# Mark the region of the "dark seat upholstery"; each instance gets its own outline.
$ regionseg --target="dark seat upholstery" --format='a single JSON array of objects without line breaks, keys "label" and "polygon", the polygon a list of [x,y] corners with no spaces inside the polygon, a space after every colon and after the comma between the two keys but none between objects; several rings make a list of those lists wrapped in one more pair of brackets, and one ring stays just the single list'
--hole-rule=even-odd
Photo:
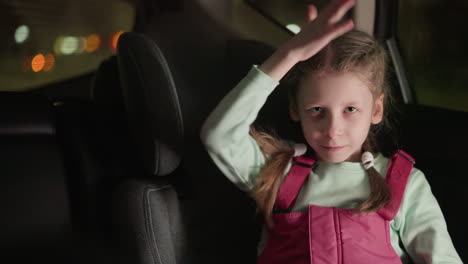
[{"label": "dark seat upholstery", "polygon": [[[183,129],[190,132],[184,135],[184,155],[178,168],[163,179],[154,177],[158,174],[154,167],[155,154],[164,155],[164,148],[157,152],[152,152],[153,147],[159,147],[154,142],[167,140],[161,135],[172,134],[167,143],[182,143],[178,129],[174,123],[179,117],[179,108],[170,105],[172,97],[181,90],[176,90],[168,67],[160,50],[154,42],[140,35],[128,33],[121,36],[118,50],[119,68],[124,90],[124,99],[130,124],[133,128],[133,138],[139,138],[137,145],[145,144],[138,153],[144,157],[146,177],[131,181],[123,186],[121,199],[126,199],[127,208],[119,211],[133,216],[123,224],[121,230],[126,230],[125,240],[129,241],[142,263],[167,261],[172,264],[176,260],[194,263],[254,263],[255,259],[259,228],[255,214],[252,200],[230,183],[211,162],[199,139],[199,129],[205,117],[204,111],[187,112],[182,111],[182,115],[191,121],[191,126]],[[235,73],[239,73],[241,67],[237,63],[248,66],[244,69],[246,73],[253,63],[260,63],[271,50],[256,42],[233,41],[227,51],[229,55],[225,57]],[[181,101],[190,103],[190,107],[198,105],[209,111],[207,105],[214,105],[218,102],[205,101],[209,96],[187,97],[193,93],[198,94],[197,87],[184,87],[192,90],[182,92]],[[265,53],[240,56],[236,55],[243,45],[252,45]],[[231,87],[235,84],[225,79],[224,87]],[[186,104],[182,109],[189,109]],[[157,129],[167,129],[162,132]]]},{"label": "dark seat upholstery", "polygon": [[82,174],[69,174],[70,160],[68,146],[63,146],[59,134],[67,131],[57,128],[57,120],[52,104],[45,96],[27,93],[0,93],[0,174],[4,190],[0,194],[0,207],[2,211],[0,218],[0,256],[4,259],[18,263],[44,262],[51,263],[131,263],[116,249],[115,245],[105,238],[100,230],[88,228],[85,211],[92,202],[83,202],[85,187],[76,184],[82,182]]},{"label": "dark seat upholstery", "polygon": [[468,243],[466,239],[468,231],[462,208],[468,203],[468,196],[465,190],[468,183],[465,163],[468,159],[466,134],[468,134],[468,125],[466,127],[467,113],[414,104],[402,106],[398,129],[399,147],[408,151],[416,160],[415,166],[424,173],[443,212],[452,241],[458,253],[463,261],[468,261]]},{"label": "dark seat upholstery", "polygon": [[183,135],[183,127],[181,113],[177,94],[170,70],[164,58],[157,45],[142,35],[135,33],[125,33],[119,38],[117,57],[120,76],[122,83],[125,111],[132,139],[136,147],[134,155],[140,160],[141,172],[136,173],[115,192],[115,217],[118,221],[121,241],[125,244],[136,263],[188,263],[189,257],[186,251],[184,226],[179,204],[179,199],[172,185],[176,170],[182,157]]},{"label": "dark seat upholstery", "polygon": [[[55,109],[58,121],[57,128],[60,142],[64,149],[65,162],[71,196],[73,225],[75,233],[81,234],[78,243],[87,244],[87,252],[81,253],[82,259],[93,260],[97,263],[135,263],[136,259],[125,251],[117,241],[122,236],[113,214],[113,194],[119,185],[132,175],[141,175],[143,170],[139,168],[135,154],[135,149],[130,140],[128,125],[125,116],[116,56],[112,56],[102,62],[94,76],[91,96],[93,101],[73,100],[68,99],[58,103]],[[124,207],[120,203],[119,210]],[[124,214],[124,218],[129,217]]]},{"label": "dark seat upholstery", "polygon": [[3,189],[0,193],[0,206],[2,210],[0,218],[0,254],[3,260],[6,256],[15,263],[23,263],[40,260],[55,263],[60,263],[65,260],[70,243],[71,233],[70,204],[62,157],[56,138],[55,124],[51,106],[45,97],[27,94],[5,93],[0,93],[0,175]]},{"label": "dark seat upholstery", "polygon": [[133,263],[115,247],[115,243],[104,234],[103,226],[108,225],[112,222],[110,218],[96,217],[96,212],[104,207],[95,205],[100,202],[96,197],[96,185],[93,179],[99,179],[100,190],[113,189],[108,181],[103,184],[96,162],[94,152],[88,149],[89,145],[95,145],[89,139],[93,127],[87,121],[92,114],[91,109],[83,108],[83,104],[73,104],[63,103],[54,108],[52,102],[42,95],[25,92],[21,93],[0,93],[0,174],[4,190],[0,194],[0,207],[2,211],[0,218],[0,256],[16,263],[46,262],[55,263]]},{"label": "dark seat upholstery", "polygon": [[93,82],[92,93],[93,101],[72,99],[68,98],[58,103],[54,110],[57,116],[57,130],[60,143],[63,147],[64,159],[72,197],[71,201],[73,209],[72,214],[74,227],[83,232],[102,232],[108,235],[114,234],[109,224],[110,214],[111,195],[113,188],[128,176],[129,172],[134,170],[134,163],[131,155],[127,154],[132,152],[128,137],[128,129],[124,117],[122,98],[120,93],[120,82],[118,78],[116,57],[111,57],[103,62],[96,72]]}]

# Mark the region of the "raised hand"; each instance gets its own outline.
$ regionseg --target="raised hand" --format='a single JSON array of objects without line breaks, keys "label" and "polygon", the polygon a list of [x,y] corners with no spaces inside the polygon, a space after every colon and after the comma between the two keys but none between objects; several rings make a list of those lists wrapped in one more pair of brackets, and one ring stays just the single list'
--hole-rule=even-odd
[{"label": "raised hand", "polygon": [[262,71],[279,81],[296,63],[306,60],[316,54],[322,49],[331,41],[336,38],[353,29],[354,25],[353,20],[341,21],[348,10],[354,6],[356,0],[332,0],[330,4],[322,11],[318,14],[316,8],[312,5],[308,6],[308,23],[304,26],[300,32],[283,45],[268,59],[259,67]]},{"label": "raised hand", "polygon": [[317,14],[317,10],[313,5],[309,6],[308,17],[308,22],[299,33],[292,38],[286,43],[284,48],[292,52],[298,61],[306,60],[317,53],[328,44],[332,40],[353,29],[354,25],[352,19],[342,22],[341,21],[348,10],[355,4],[355,0],[334,0],[319,14]]}]

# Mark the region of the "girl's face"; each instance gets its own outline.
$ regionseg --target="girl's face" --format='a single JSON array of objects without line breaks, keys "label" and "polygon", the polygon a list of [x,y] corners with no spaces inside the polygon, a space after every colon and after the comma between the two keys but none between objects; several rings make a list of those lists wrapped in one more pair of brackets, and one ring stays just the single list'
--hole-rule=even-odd
[{"label": "girl's face", "polygon": [[292,119],[301,123],[304,136],[308,143],[314,150],[319,161],[336,162],[349,161],[356,162],[360,161],[361,149],[370,129],[370,125],[381,122],[383,114],[383,94],[374,97],[369,86],[354,73],[328,73],[322,74],[310,74],[303,79],[298,90],[296,101],[290,104],[290,113]]}]

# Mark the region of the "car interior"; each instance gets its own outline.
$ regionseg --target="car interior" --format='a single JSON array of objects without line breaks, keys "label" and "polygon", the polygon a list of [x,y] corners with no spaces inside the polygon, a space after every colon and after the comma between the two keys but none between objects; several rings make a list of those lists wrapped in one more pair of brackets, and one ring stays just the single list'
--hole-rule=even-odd
[{"label": "car interior", "polygon": [[[73,1],[43,0],[39,1],[7,0],[0,2],[3,25],[0,34],[4,40],[0,65],[0,174],[3,190],[0,194],[0,255],[13,263],[47,262],[58,263],[255,263],[262,222],[254,201],[230,182],[213,163],[202,145],[199,134],[204,120],[220,101],[246,74],[252,66],[261,64],[282,43],[295,34],[295,27],[304,22],[304,6],[313,3],[320,9],[328,0],[299,0],[291,1],[269,0],[125,0],[94,2],[89,0]],[[468,160],[468,108],[465,76],[468,70],[467,55],[454,52],[468,43],[467,34],[451,39],[450,29],[432,29],[445,38],[434,48],[417,46],[432,39],[429,24],[420,30],[405,18],[413,16],[421,21],[429,15],[410,15],[422,5],[428,10],[440,9],[457,15],[444,24],[459,22],[468,5],[461,1],[422,4],[417,1],[358,1],[350,14],[359,29],[372,33],[389,51],[392,71],[389,77],[394,93],[396,119],[390,141],[381,143],[382,151],[388,155],[401,148],[416,158],[416,167],[424,172],[444,214],[451,238],[462,260],[468,261],[468,228],[463,217],[468,198],[465,187],[468,183],[463,163]],[[286,90],[280,85],[260,112],[256,125],[275,129],[280,136],[301,141],[300,129],[288,119]],[[413,54],[424,62],[409,59]],[[81,34],[88,37],[72,38]]]}]

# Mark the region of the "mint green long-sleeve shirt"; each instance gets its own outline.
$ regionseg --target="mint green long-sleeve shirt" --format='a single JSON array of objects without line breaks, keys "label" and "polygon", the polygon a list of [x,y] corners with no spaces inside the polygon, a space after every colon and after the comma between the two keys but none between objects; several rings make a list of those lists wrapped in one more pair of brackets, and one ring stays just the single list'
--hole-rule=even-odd
[{"label": "mint green long-sleeve shirt", "polygon": [[[254,66],[247,75],[219,104],[209,116],[202,127],[201,138],[210,156],[219,168],[233,183],[246,192],[252,191],[260,169],[265,163],[265,159],[257,143],[249,134],[249,127],[254,121],[269,95],[279,83],[258,69]],[[415,167],[411,173],[400,208],[396,216],[390,223],[391,244],[404,263],[462,263],[454,247],[448,232],[443,214],[423,173]],[[318,162],[318,166],[311,174],[303,186],[292,211],[305,211],[309,204],[350,209],[354,207],[370,195],[370,187],[366,172],[360,163],[346,162],[334,163]],[[375,167],[382,175],[386,175],[389,159],[379,154],[375,159]],[[267,239],[267,231],[264,229],[259,245],[259,253],[265,247]]]}]

